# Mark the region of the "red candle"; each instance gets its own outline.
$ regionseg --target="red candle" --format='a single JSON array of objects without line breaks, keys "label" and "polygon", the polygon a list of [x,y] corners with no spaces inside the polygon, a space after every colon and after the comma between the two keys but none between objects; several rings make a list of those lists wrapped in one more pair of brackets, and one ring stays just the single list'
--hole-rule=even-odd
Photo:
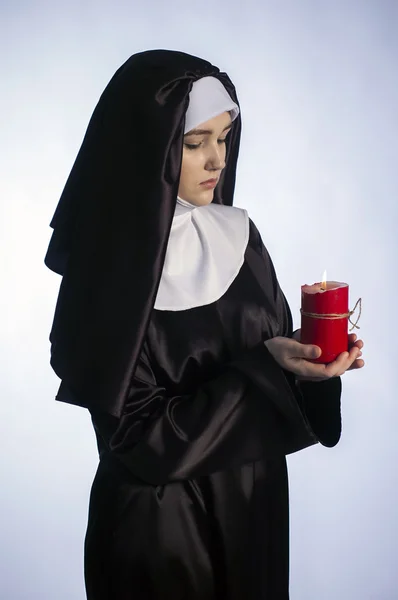
[{"label": "red candle", "polygon": [[316,283],[311,286],[305,285],[301,287],[301,342],[305,344],[313,344],[319,346],[322,350],[321,356],[312,362],[325,364],[331,362],[341,353],[348,350],[348,331],[349,301],[348,296],[349,288],[348,284],[332,281]]}]

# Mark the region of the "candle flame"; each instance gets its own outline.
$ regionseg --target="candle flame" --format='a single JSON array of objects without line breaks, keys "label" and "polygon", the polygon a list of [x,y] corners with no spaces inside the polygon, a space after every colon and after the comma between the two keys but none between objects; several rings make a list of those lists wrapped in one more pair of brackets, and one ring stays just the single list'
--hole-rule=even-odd
[{"label": "candle flame", "polygon": [[322,289],[326,290],[327,288],[327,274],[326,270],[325,270],[322,277]]}]

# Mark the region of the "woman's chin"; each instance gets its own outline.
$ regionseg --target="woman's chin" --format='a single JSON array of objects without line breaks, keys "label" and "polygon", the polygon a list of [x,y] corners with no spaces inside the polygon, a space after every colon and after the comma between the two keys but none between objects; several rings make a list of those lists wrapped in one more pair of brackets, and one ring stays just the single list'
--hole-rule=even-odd
[{"label": "woman's chin", "polygon": [[190,193],[179,192],[178,197],[187,202],[196,206],[201,206],[209,204],[213,201],[214,195],[214,189],[200,189]]},{"label": "woman's chin", "polygon": [[210,204],[213,200],[214,196],[214,189],[204,189],[206,190],[202,190],[197,194],[195,194],[195,197],[191,200],[190,201],[198,206]]}]

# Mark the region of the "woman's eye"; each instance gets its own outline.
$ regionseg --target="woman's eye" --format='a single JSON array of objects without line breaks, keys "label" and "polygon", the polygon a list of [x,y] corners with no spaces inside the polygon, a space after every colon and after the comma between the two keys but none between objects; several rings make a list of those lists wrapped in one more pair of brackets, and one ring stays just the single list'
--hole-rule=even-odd
[{"label": "woman's eye", "polygon": [[184,143],[184,146],[188,149],[193,150],[199,148],[201,144],[200,143],[198,144],[194,144]]},{"label": "woman's eye", "polygon": [[[194,150],[198,148],[202,145],[202,142],[195,144],[184,142],[184,146],[188,149],[190,150]],[[217,140],[218,144],[222,144],[226,143],[226,138],[222,138]]]}]

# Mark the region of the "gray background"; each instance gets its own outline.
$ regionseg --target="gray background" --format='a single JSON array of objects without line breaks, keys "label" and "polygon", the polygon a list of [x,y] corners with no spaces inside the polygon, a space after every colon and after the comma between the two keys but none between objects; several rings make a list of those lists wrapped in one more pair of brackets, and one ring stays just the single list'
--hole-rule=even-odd
[{"label": "gray background", "polygon": [[299,327],[300,284],[318,281],[326,267],[329,278],[350,283],[351,305],[362,295],[363,309],[360,332],[366,343],[364,370],[344,375],[344,430],[341,442],[333,451],[318,446],[289,457],[291,508],[291,600],[391,600],[398,597],[397,554],[397,403],[393,387],[397,276],[397,77],[398,1],[218,1],[130,2],[118,0],[71,0],[64,2],[17,1],[1,4],[0,272],[1,276],[0,397],[1,472],[0,503],[0,597],[5,600],[84,600],[82,557],[89,491],[98,460],[88,412],[53,401],[59,381],[50,368],[48,339],[60,278],[44,268],[43,259],[51,232],[49,223],[98,98],[116,69],[133,53],[150,48],[179,49],[207,58],[229,73],[237,88],[242,108],[243,132],[235,204],[246,208],[260,230],[276,266],[278,275]]}]

